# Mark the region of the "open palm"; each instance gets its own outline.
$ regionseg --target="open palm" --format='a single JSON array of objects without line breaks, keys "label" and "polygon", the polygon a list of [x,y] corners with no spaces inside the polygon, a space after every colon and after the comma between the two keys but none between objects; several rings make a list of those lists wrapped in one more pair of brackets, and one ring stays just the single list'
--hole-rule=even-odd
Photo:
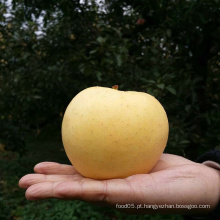
[{"label": "open palm", "polygon": [[[29,200],[36,200],[50,198],[67,199],[65,200],[78,199],[90,202],[95,202],[107,204],[113,207],[120,207],[119,204],[132,204],[136,207],[142,205],[142,209],[135,209],[131,210],[138,213],[142,212],[147,213],[199,213],[208,212],[216,207],[219,201],[220,195],[219,183],[220,179],[218,171],[201,164],[196,163],[179,156],[168,154],[163,154],[155,166],[149,174],[138,174],[122,179],[96,180],[84,177],[77,172],[73,166],[50,162],[44,162],[37,164],[34,168],[35,174],[29,174],[21,178],[19,182],[19,186],[26,189],[26,198]],[[150,205],[177,205],[175,204],[184,205],[190,204],[194,205],[207,204],[212,207],[209,209],[187,209],[162,207],[157,209],[147,208]]]}]

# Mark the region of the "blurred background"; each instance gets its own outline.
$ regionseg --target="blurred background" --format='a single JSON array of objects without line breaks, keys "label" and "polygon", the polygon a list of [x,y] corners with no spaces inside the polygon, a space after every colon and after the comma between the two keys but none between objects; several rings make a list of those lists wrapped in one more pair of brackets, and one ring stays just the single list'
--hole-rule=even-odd
[{"label": "blurred background", "polygon": [[184,219],[179,215],[170,215],[164,216],[156,215],[130,216],[108,208],[93,205],[80,201],[66,201],[51,200],[32,202],[25,201],[24,190],[19,189],[17,184],[20,177],[33,171],[33,166],[37,163],[43,161],[54,161],[64,163],[69,163],[62,146],[60,129],[63,115],[68,104],[77,93],[90,86],[101,86],[110,87],[117,84],[120,90],[142,91],[154,95],[163,105],[168,115],[170,126],[169,140],[165,152],[176,154],[194,160],[203,153],[212,149],[220,149],[220,37],[220,0],[214,0],[173,0],[169,1],[163,0],[126,0],[99,1],[67,0],[24,0],[0,0],[0,211],[0,219],[23,219],[31,220],[50,219],[55,220],[64,219],[149,219],[153,220],[162,219]]}]

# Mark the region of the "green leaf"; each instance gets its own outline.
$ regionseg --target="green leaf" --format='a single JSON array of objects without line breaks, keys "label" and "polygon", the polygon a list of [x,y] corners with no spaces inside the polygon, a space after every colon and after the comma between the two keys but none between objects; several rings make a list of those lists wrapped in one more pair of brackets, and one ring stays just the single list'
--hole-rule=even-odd
[{"label": "green leaf", "polygon": [[171,93],[171,94],[176,95],[176,90],[172,87],[169,86],[165,88]]},{"label": "green leaf", "polygon": [[102,73],[101,72],[97,72],[96,74],[98,81],[102,81]]},{"label": "green leaf", "polygon": [[162,84],[157,84],[157,87],[163,90],[165,86],[165,84],[161,83]]},{"label": "green leaf", "polygon": [[141,81],[145,83],[148,83],[155,84],[155,81],[153,80],[148,80],[144,78],[140,78]]},{"label": "green leaf", "polygon": [[79,69],[81,73],[84,73],[85,69],[85,66],[82,62],[79,66]]},{"label": "green leaf", "polygon": [[50,71],[56,71],[57,70],[57,66],[49,66],[47,69]]},{"label": "green leaf", "polygon": [[33,98],[36,99],[42,99],[42,97],[38,95],[34,95]]},{"label": "green leaf", "polygon": [[172,37],[171,36],[172,33],[170,29],[169,28],[166,32],[168,37]]},{"label": "green leaf", "polygon": [[94,50],[90,51],[90,54],[92,54],[96,53],[97,50]]},{"label": "green leaf", "polygon": [[183,140],[179,142],[181,143],[179,144],[189,144],[191,142],[187,140]]},{"label": "green leaf", "polygon": [[100,36],[95,40],[101,44],[105,43],[106,39]]},{"label": "green leaf", "polygon": [[158,54],[158,50],[154,48],[151,49],[151,50],[154,55],[157,55]]},{"label": "green leaf", "polygon": [[186,112],[189,112],[191,108],[191,106],[190,105],[186,105],[185,108]]},{"label": "green leaf", "polygon": [[21,58],[26,59],[30,56],[30,53],[26,52],[23,56],[23,57]]},{"label": "green leaf", "polygon": [[121,55],[116,55],[117,66],[118,64],[119,68],[122,64],[122,62]]}]

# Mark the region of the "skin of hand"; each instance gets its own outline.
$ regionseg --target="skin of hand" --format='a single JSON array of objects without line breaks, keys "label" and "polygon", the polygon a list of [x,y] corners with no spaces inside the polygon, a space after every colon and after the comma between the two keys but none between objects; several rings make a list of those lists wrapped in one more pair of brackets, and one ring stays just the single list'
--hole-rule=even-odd
[{"label": "skin of hand", "polygon": [[[86,178],[79,174],[73,166],[50,162],[44,162],[37,164],[34,168],[35,173],[26,175],[19,180],[19,187],[26,189],[26,196],[27,200],[37,200],[50,198],[54,198],[66,200],[81,200],[94,203],[107,205],[116,208],[126,204],[131,204],[136,208],[118,208],[119,211],[124,211],[129,213],[144,214],[151,214],[155,213],[164,214],[177,214],[202,215],[210,213],[218,204],[220,200],[220,172],[212,168],[206,166],[202,164],[196,163],[182,157],[170,154],[162,154],[162,156],[149,174],[137,174],[121,179],[97,180]],[[191,205],[210,205],[210,208],[187,208]],[[174,208],[164,207],[159,207],[159,205],[166,205],[174,205]],[[185,208],[176,207],[176,204],[181,205],[185,205]],[[154,208],[149,208],[149,205],[154,205]]]}]

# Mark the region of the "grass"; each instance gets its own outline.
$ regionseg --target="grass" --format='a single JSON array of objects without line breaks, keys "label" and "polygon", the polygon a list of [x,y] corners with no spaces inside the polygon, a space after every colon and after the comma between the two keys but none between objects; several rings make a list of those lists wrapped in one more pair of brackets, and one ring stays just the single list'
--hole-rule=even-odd
[{"label": "grass", "polygon": [[130,215],[122,213],[117,210],[107,207],[94,205],[81,201],[63,201],[54,199],[50,199],[39,201],[26,201],[24,194],[26,192],[18,187],[18,180],[24,175],[28,173],[33,173],[33,168],[35,164],[44,161],[54,161],[56,162],[70,164],[63,148],[60,134],[50,135],[50,137],[56,137],[58,138],[48,139],[43,135],[38,138],[31,136],[27,137],[27,152],[23,155],[19,155],[14,152],[0,152],[0,211],[0,220],[48,220],[77,220],[81,219],[90,220],[122,220],[120,219],[137,220],[183,220],[182,216],[178,215]]}]

